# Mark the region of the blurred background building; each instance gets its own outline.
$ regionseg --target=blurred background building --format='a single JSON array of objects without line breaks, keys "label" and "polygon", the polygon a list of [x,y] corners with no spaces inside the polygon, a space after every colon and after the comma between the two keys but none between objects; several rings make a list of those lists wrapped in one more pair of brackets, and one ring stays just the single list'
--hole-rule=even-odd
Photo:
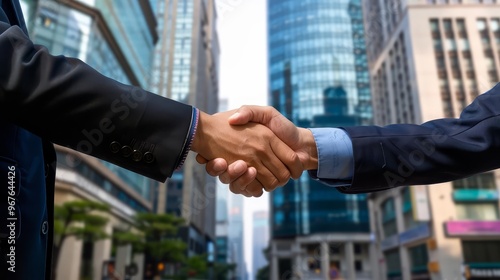
[{"label": "blurred background building", "polygon": [[240,195],[231,195],[229,202],[229,221],[228,240],[231,245],[230,249],[233,255],[233,259],[237,265],[234,280],[246,280],[248,274],[247,270],[247,266],[245,258],[245,251],[244,242],[245,238],[244,225],[244,197]]},{"label": "blurred background building", "polygon": [[[268,24],[270,104],[296,124],[303,127],[324,127],[369,124],[372,120],[371,98],[361,0],[320,0],[316,1],[268,0]],[[369,256],[374,254],[374,246],[371,241],[368,207],[365,195],[344,195],[312,179],[306,174],[298,180],[289,182],[285,187],[276,189],[271,195],[271,239],[269,254],[271,266],[271,279],[290,279],[295,276],[304,279],[330,279],[330,275],[336,275],[348,279],[372,279],[373,264]]]},{"label": "blurred background building", "polygon": [[[154,52],[154,61],[152,65],[151,90],[159,95],[192,105],[207,113],[215,113],[218,109],[219,47],[216,25],[217,17],[213,0],[200,1],[192,0],[150,0],[151,4],[155,12],[158,28],[159,40]],[[156,191],[154,206],[157,213],[170,213],[183,217],[186,221],[186,227],[181,229],[180,237],[188,244],[188,257],[200,254],[208,254],[210,262],[214,261],[216,235],[215,230],[216,198],[215,179],[207,174],[203,166],[196,163],[192,153],[186,161],[181,170],[177,171],[165,184],[160,184]]]},{"label": "blurred background building", "polygon": [[269,211],[258,211],[253,213],[253,227],[252,250],[252,272],[251,279],[255,279],[258,271],[262,268],[268,265],[268,262],[265,255],[264,256],[264,251],[268,246],[270,238],[269,215]]},{"label": "blurred background building", "polygon": [[[393,123],[421,123],[432,119],[444,117],[458,117],[461,111],[479,94],[489,89],[499,81],[498,72],[500,65],[500,7],[497,1],[383,1],[363,1],[367,35],[367,45],[374,104],[374,121],[378,126]],[[375,267],[377,279],[471,279],[500,279],[500,259],[499,182],[498,170],[457,181],[430,186],[410,186],[370,195],[370,208],[372,228],[376,236],[377,258],[380,265]],[[422,149],[405,156],[410,164],[415,164],[427,157],[432,157],[433,143],[422,143]]]}]

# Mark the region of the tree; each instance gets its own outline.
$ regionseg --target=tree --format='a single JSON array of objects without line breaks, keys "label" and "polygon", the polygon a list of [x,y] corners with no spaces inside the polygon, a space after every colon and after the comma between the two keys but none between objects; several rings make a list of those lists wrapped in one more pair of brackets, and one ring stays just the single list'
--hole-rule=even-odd
[{"label": "tree", "polygon": [[267,266],[263,267],[262,268],[258,270],[256,278],[256,280],[266,280],[270,279],[270,268],[268,264]]},{"label": "tree", "polygon": [[189,278],[198,279],[206,279],[208,278],[206,274],[208,269],[206,259],[207,259],[206,255],[199,255],[188,258],[174,278],[174,279],[178,280],[191,279]]},{"label": "tree", "polygon": [[84,241],[94,242],[98,240],[107,238],[108,236],[105,231],[104,227],[107,223],[108,219],[96,213],[99,212],[105,212],[109,211],[109,206],[105,204],[93,201],[71,201],[54,207],[54,245],[53,252],[54,258],[52,279],[56,279],[57,265],[58,267],[60,251],[66,239],[71,236]]},{"label": "tree", "polygon": [[153,259],[154,275],[156,277],[160,276],[165,263],[181,263],[185,262],[185,252],[187,247],[185,243],[180,240],[176,237],[178,229],[184,222],[183,219],[170,214],[137,213],[134,219],[134,225],[140,233],[136,234],[129,231],[116,233],[113,237],[119,244],[131,244],[134,252],[144,252]]},{"label": "tree", "polygon": [[215,279],[218,280],[224,280],[228,279],[229,274],[231,271],[235,271],[237,265],[233,263],[228,264],[226,263],[215,263],[214,267]]}]

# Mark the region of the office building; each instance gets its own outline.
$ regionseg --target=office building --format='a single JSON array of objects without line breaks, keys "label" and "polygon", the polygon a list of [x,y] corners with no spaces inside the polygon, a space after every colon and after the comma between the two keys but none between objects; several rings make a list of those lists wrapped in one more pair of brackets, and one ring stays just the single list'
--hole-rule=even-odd
[{"label": "office building", "polygon": [[[371,94],[366,53],[363,17],[360,0],[329,0],[309,1],[287,0],[268,0],[268,24],[270,104],[296,124],[303,127],[316,127],[370,124],[372,120]],[[374,252],[370,233],[368,208],[365,195],[345,195],[312,179],[305,173],[299,180],[292,181],[271,193],[271,238],[269,255],[271,279],[329,279],[330,275],[338,275],[346,279],[372,279],[373,264],[370,257]]]},{"label": "office building", "polygon": [[237,265],[234,277],[235,280],[246,280],[247,270],[245,259],[244,236],[244,197],[240,195],[231,194],[229,201],[229,223],[228,236],[230,247],[229,249],[235,264]]},{"label": "office building", "polygon": [[264,250],[268,247],[270,237],[269,216],[269,211],[258,211],[253,213],[253,224],[252,261],[252,274],[251,279],[254,279],[260,269],[268,265],[268,262],[264,254]]},{"label": "office building", "polygon": [[[420,123],[443,117],[455,118],[479,94],[489,89],[499,81],[498,72],[500,65],[500,4],[495,1],[423,1],[375,1],[363,1],[366,22],[368,53],[374,105],[374,121],[378,126],[393,123]],[[429,186],[408,186],[370,195],[370,209],[372,228],[376,236],[376,254],[380,264],[374,273],[379,279],[498,279],[500,272],[500,232],[498,192],[500,183],[497,171],[477,175],[461,180]],[[404,156],[411,165],[432,157],[432,143],[426,143],[421,149]],[[435,140],[440,141],[438,131]]]},{"label": "office building", "polygon": [[[151,4],[155,13],[157,21],[159,40],[155,48],[152,76],[150,84],[152,91],[162,96],[192,105],[208,113],[215,113],[217,109],[218,97],[219,49],[216,27],[217,18],[214,0],[199,1],[195,0],[150,0]],[[172,213],[184,218],[186,222],[186,226],[180,230],[180,236],[188,246],[187,256],[203,254],[208,254],[210,263],[215,256],[216,200],[215,178],[207,175],[203,166],[196,163],[192,153],[185,162],[182,168],[156,190],[155,210],[159,213]]]},{"label": "office building", "polygon": [[[45,45],[52,54],[69,56],[81,59],[103,74],[121,82],[147,88],[155,42],[158,38],[155,28],[156,22],[148,2],[140,1],[127,1],[126,6],[121,2],[107,0],[81,1],[72,0],[68,1],[50,0],[30,1],[22,0],[21,3],[31,38],[35,43]],[[155,182],[144,177],[108,163],[63,147],[56,146],[58,161],[55,188],[55,203],[59,204],[74,200],[92,200],[109,204],[112,210],[107,214],[109,221],[105,228],[107,233],[111,234],[115,231],[130,229],[134,213],[152,211],[152,188]],[[61,260],[57,269],[58,279],[72,280],[81,279],[101,279],[102,267],[104,262],[114,258],[118,273],[125,274],[125,265],[130,263],[132,257],[130,251],[125,248],[118,249],[116,254],[112,252],[113,243],[111,239],[102,240],[94,244],[70,237],[65,242],[60,254]],[[139,264],[138,279],[142,279],[142,264],[143,256],[137,255],[134,261]]]}]

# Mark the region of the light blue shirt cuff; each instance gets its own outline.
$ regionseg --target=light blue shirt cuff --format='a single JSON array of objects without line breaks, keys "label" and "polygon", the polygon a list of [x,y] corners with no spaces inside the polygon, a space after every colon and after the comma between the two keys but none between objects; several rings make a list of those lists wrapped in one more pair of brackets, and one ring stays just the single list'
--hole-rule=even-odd
[{"label": "light blue shirt cuff", "polygon": [[[330,185],[337,186],[346,186],[346,181],[350,182],[352,179],[354,171],[354,164],[352,142],[350,138],[344,130],[337,128],[309,128],[313,135],[317,146],[318,160],[318,170],[315,172],[309,172],[311,176]],[[336,181],[339,183],[332,183]],[[338,182],[340,181],[345,183]]]}]

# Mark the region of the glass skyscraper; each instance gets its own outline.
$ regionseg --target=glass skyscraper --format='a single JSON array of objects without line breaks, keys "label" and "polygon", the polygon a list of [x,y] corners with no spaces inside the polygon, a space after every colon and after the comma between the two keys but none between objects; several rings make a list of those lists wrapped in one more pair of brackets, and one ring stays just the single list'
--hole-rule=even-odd
[{"label": "glass skyscraper", "polygon": [[[325,0],[309,1],[287,0],[268,0],[268,24],[270,104],[297,125],[303,127],[337,127],[370,124],[372,120],[371,98],[361,0]],[[363,252],[368,250],[369,236],[369,218],[366,195],[344,195],[304,175],[299,180],[291,181],[285,186],[274,191],[271,195],[271,215],[272,251],[273,257],[271,266],[272,280],[287,273],[312,273],[303,279],[313,279],[319,268],[324,277],[333,266],[350,275],[356,270],[360,277],[367,268],[359,267],[358,260],[354,252],[359,247]],[[320,247],[328,246],[332,241],[325,236],[335,236],[343,257],[337,259],[333,256],[314,257],[314,251]],[[276,256],[281,252],[289,252],[292,257],[288,259]],[[364,237],[354,242],[348,236],[354,233]],[[316,236],[316,245],[311,245],[306,238]],[[302,243],[292,240],[304,236]]]}]

